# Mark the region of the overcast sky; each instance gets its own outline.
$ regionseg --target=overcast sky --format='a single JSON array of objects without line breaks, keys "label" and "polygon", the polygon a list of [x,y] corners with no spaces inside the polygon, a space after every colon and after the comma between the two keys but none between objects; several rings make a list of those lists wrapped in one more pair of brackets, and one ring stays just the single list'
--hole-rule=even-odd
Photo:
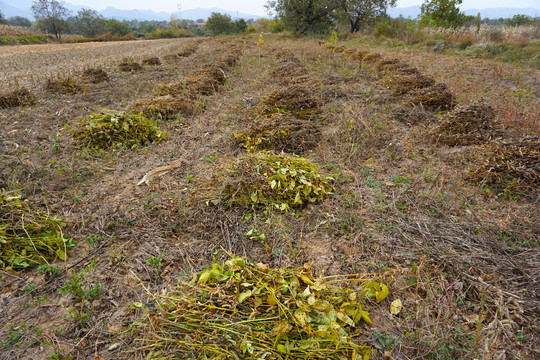
[{"label": "overcast sky", "polygon": [[[78,5],[88,6],[98,10],[102,10],[108,6],[112,6],[119,9],[150,9],[158,12],[161,11],[171,12],[176,11],[178,3],[183,10],[198,8],[220,8],[228,10],[237,10],[241,12],[256,15],[266,15],[264,5],[268,0],[230,0],[226,1],[210,0],[153,0],[150,2],[147,0],[66,0],[66,2]],[[516,8],[539,7],[540,0],[463,0],[463,4],[459,7],[463,10],[470,8],[511,7]],[[398,7],[406,7],[422,4],[424,0],[398,0]],[[7,0],[7,4],[12,1],[16,2],[16,0]]]}]

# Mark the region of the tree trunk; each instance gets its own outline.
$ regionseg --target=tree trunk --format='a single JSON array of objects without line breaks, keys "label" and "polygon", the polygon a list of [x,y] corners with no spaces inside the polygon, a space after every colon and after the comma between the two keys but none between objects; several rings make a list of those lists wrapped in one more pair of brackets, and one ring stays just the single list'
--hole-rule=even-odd
[{"label": "tree trunk", "polygon": [[360,22],[358,17],[355,18],[350,20],[351,29],[350,27],[350,29],[351,33],[355,33],[359,31],[360,25],[359,27]]}]

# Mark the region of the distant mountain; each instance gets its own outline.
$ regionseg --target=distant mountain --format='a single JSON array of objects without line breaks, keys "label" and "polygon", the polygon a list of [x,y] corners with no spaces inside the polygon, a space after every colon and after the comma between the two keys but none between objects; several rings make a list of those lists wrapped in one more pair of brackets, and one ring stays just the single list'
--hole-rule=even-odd
[{"label": "distant mountain", "polygon": [[[128,10],[122,10],[112,7],[108,7],[100,12],[105,18],[113,18],[119,20],[151,20],[166,21],[170,20],[171,13],[163,12],[156,12],[152,10],[142,10],[138,9]],[[540,9],[530,8],[489,8],[485,9],[467,9],[463,10],[466,15],[476,15],[479,11],[482,18],[490,18],[494,19],[503,18],[508,18],[518,14],[523,14],[534,17],[540,16]],[[262,17],[257,15],[242,13],[236,11],[217,8],[205,9],[199,8],[182,11],[181,15],[182,19],[188,19],[193,20],[202,19],[206,20],[214,12],[224,13],[229,15],[234,19],[238,18],[251,19],[257,19]],[[33,2],[32,0],[17,0],[16,5],[10,4],[6,4],[5,0],[0,0],[0,9],[4,14],[6,18],[14,16],[21,16],[33,19],[32,13],[30,9]],[[392,17],[399,17],[400,15],[406,18],[415,19],[420,13],[421,6],[410,6],[412,7],[394,8],[388,9],[388,14]],[[64,5],[75,15],[83,6],[66,3]]]},{"label": "distant mountain", "polygon": [[[533,17],[540,16],[540,9],[530,8],[487,8],[485,9],[469,9],[461,10],[467,15],[477,15],[479,11],[482,18],[498,19],[499,18],[512,18],[514,15],[523,14]],[[414,6],[401,8],[400,7],[388,9],[387,13],[392,17],[398,17],[401,15],[406,18],[415,19],[421,12],[421,6]]]},{"label": "distant mountain", "polygon": [[391,8],[387,10],[388,15],[394,18],[401,16],[405,18],[409,18],[413,19],[417,17],[421,12],[421,6],[419,5],[417,6],[406,7],[400,8],[401,7]]},{"label": "distant mountain", "polygon": [[124,20],[131,20],[135,19],[140,20],[150,20],[165,21],[169,21],[171,14],[166,12],[160,12],[158,13],[151,10],[140,10],[136,9],[132,10],[123,10],[117,9],[113,7],[107,7],[107,8],[98,12],[106,18],[113,18],[121,21]]},{"label": "distant mountain", "polygon": [[230,15],[233,20],[237,18],[244,18],[245,20],[252,19],[257,19],[261,18],[261,16],[234,11],[217,8],[206,9],[200,8],[195,8],[197,9],[186,10],[181,13],[183,19],[189,19],[193,20],[202,19],[206,19],[211,16],[211,12],[224,13]]},{"label": "distant mountain", "polygon": [[[142,20],[170,21],[171,13],[163,12],[156,12],[152,10],[139,10],[141,9],[125,10],[117,9],[113,7],[109,7],[99,12],[106,18],[113,18],[119,20],[131,20],[135,19]],[[229,15],[234,19],[238,18],[251,19],[258,19],[260,16],[216,8],[206,9],[198,8],[196,9],[182,11],[182,19],[188,19],[193,20],[202,19],[206,20],[214,12],[224,13]],[[31,10],[32,0],[18,0],[16,5],[9,5],[0,0],[0,9],[6,18],[14,16],[22,16],[33,20],[33,15]],[[74,16],[81,9],[86,7],[67,3],[63,5],[70,10]]]},{"label": "distant mountain", "polygon": [[12,17],[15,16],[20,16],[28,18],[33,18],[32,11],[31,13],[30,7],[32,3],[31,1],[29,7],[24,7],[19,5],[18,3],[16,7],[12,5],[5,4],[5,3],[0,1],[0,9],[6,18]]},{"label": "distant mountain", "polygon": [[477,15],[479,12],[482,18],[498,19],[499,18],[510,18],[516,15],[522,14],[534,17],[540,16],[540,9],[530,8],[489,8],[485,9],[467,9],[463,11],[466,15]]}]

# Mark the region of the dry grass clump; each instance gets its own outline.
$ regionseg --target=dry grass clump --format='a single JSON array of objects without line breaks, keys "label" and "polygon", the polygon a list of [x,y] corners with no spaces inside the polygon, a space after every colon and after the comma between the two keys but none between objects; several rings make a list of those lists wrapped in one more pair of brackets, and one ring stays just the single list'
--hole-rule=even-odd
[{"label": "dry grass clump", "polygon": [[501,134],[501,130],[497,128],[496,124],[494,121],[495,113],[492,107],[486,104],[474,104],[464,107],[458,107],[452,112],[445,115],[439,124],[438,124],[430,131],[434,142],[451,146],[481,144],[493,139]]},{"label": "dry grass clump", "polygon": [[303,76],[308,73],[306,67],[298,61],[289,61],[291,60],[281,63],[269,72],[269,76],[274,79],[279,81],[294,77],[294,78]]},{"label": "dry grass clump", "polygon": [[353,60],[360,61],[370,52],[363,50],[357,50],[355,51],[349,55],[349,58]]},{"label": "dry grass clump", "polygon": [[293,156],[283,155],[276,155],[272,153],[257,153],[246,155],[238,159],[236,163],[223,175],[221,179],[216,179],[217,183],[223,184],[219,190],[219,197],[229,205],[240,205],[248,207],[266,206],[285,211],[289,211],[296,208],[300,208],[308,204],[317,203],[321,201],[330,194],[332,187],[329,183],[330,179],[319,174],[316,165],[305,159]]},{"label": "dry grass clump", "polygon": [[283,112],[287,112],[292,114],[296,117],[303,119],[309,119],[319,113],[320,104],[318,99],[314,95],[315,90],[307,84],[296,84],[274,92],[261,99],[261,103],[264,113],[269,114]]},{"label": "dry grass clump", "polygon": [[206,95],[206,96],[211,95],[217,92],[219,88],[222,84],[219,80],[220,76],[217,78],[213,77],[212,74],[208,74],[200,73],[198,74],[196,73],[187,77],[186,77],[184,81],[185,87],[191,94],[195,94]]},{"label": "dry grass clump", "polygon": [[527,190],[539,193],[540,187],[540,135],[532,135],[521,138],[507,139],[497,139],[486,144],[478,147],[478,151],[481,155],[482,163],[476,163],[471,166],[469,173],[472,179],[478,181],[486,181],[504,185],[513,183],[519,186],[528,188]]},{"label": "dry grass clump", "polygon": [[35,103],[36,99],[34,95],[26,88],[21,88],[19,89],[0,93],[0,109],[21,106],[27,106]]},{"label": "dry grass clump", "polygon": [[362,59],[362,63],[376,63],[380,61],[381,57],[382,56],[378,53],[367,53]]},{"label": "dry grass clump", "polygon": [[65,260],[67,256],[67,248],[76,245],[73,241],[64,237],[62,229],[66,224],[56,217],[51,217],[48,213],[31,208],[27,202],[22,200],[21,196],[15,192],[0,192],[0,268],[5,271],[26,268],[55,261],[59,259]]},{"label": "dry grass clump", "polygon": [[76,83],[72,77],[68,77],[62,79],[54,80],[48,79],[45,89],[49,92],[53,93],[68,94],[73,94],[85,92],[86,88]]},{"label": "dry grass clump", "polygon": [[196,102],[186,95],[174,95],[152,96],[140,99],[131,104],[128,109],[135,113],[141,113],[146,117],[150,119],[175,119],[180,115],[190,115],[194,113],[196,109]]},{"label": "dry grass clump", "polygon": [[188,43],[181,51],[176,54],[175,53],[175,57],[188,57],[193,54],[195,53],[199,46],[200,42],[201,41],[195,41]]},{"label": "dry grass clump", "polygon": [[144,69],[143,68],[139,63],[129,59],[123,59],[122,63],[119,64],[118,67],[121,71],[126,72],[132,72],[141,71]]},{"label": "dry grass clump", "polygon": [[392,89],[393,95],[401,95],[409,92],[414,89],[420,89],[424,88],[429,87],[435,84],[435,80],[433,78],[419,74],[407,75],[403,75],[395,73],[390,76],[384,78],[382,82],[387,87]]},{"label": "dry grass clump", "polygon": [[226,82],[226,74],[223,68],[220,67],[216,65],[210,64],[211,65],[207,65],[202,69],[195,72],[194,75],[197,75],[206,76],[213,79],[213,80],[223,84]]},{"label": "dry grass clump", "polygon": [[101,112],[93,114],[80,120],[77,125],[77,129],[72,132],[73,136],[81,145],[85,147],[106,149],[111,148],[133,148],[159,142],[164,139],[165,133],[159,130],[156,123],[148,119],[141,114],[133,114],[110,110],[105,110]]},{"label": "dry grass clump", "polygon": [[237,48],[236,50],[231,50],[231,49],[220,58],[217,64],[218,67],[229,68],[233,66],[237,63],[240,58],[241,49]]},{"label": "dry grass clump", "polygon": [[321,137],[321,131],[312,121],[297,119],[277,114],[269,118],[264,118],[259,120],[248,129],[234,134],[234,138],[237,144],[247,149],[248,152],[253,152],[265,150],[272,150],[278,152],[284,152],[300,154],[309,149],[316,147]]},{"label": "dry grass clump", "polygon": [[406,65],[399,60],[397,59],[388,59],[386,60],[381,60],[381,61],[377,63],[376,67],[377,71],[381,72],[382,71],[387,68],[400,67]]},{"label": "dry grass clump", "polygon": [[[347,275],[337,278],[315,277],[308,265],[296,269],[270,268],[263,263],[253,264],[241,258],[231,256],[224,264],[214,263],[207,269],[193,276],[190,282],[184,281],[164,295],[152,295],[159,311],[147,311],[147,315],[131,326],[142,344],[137,351],[146,352],[136,357],[148,359],[318,359],[369,359],[372,352],[371,347],[362,343],[363,331],[359,331],[361,324],[369,325],[373,324],[363,306],[375,286],[384,289],[384,298],[388,295],[387,286],[356,277],[349,282]],[[359,281],[362,287],[357,289]]]},{"label": "dry grass clump", "polygon": [[81,77],[81,78],[84,82],[97,84],[98,83],[109,80],[109,76],[108,75],[103,69],[99,68],[92,68],[84,71]]},{"label": "dry grass clump", "polygon": [[446,85],[441,83],[438,83],[433,86],[412,89],[404,98],[404,104],[411,106],[416,106],[421,104],[424,108],[430,111],[439,111],[448,110],[452,107],[454,100],[453,94],[451,93]]},{"label": "dry grass clump", "polygon": [[394,109],[391,114],[392,118],[398,121],[410,124],[431,123],[436,119],[435,115],[431,112],[425,109],[421,103],[417,105],[412,104],[407,106],[405,105],[401,105]]},{"label": "dry grass clump", "polygon": [[143,64],[148,65],[161,65],[161,61],[160,58],[156,57],[150,57],[143,60]]}]

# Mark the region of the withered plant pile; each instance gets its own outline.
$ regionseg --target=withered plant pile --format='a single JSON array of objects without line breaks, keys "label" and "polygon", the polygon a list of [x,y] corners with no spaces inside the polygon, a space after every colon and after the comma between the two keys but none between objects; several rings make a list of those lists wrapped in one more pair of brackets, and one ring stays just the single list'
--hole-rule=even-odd
[{"label": "withered plant pile", "polygon": [[406,106],[402,105],[394,109],[391,114],[392,118],[399,121],[404,123],[411,124],[431,123],[436,120],[436,116],[432,112],[428,110],[420,103],[419,105]]},{"label": "withered plant pile", "polygon": [[118,111],[108,110],[102,111],[83,118],[78,122],[77,127],[72,133],[74,138],[81,146],[96,149],[123,148],[131,149],[140,146],[145,146],[152,143],[158,143],[164,139],[166,135],[164,132],[160,131],[156,123],[148,119],[143,114],[132,114]]},{"label": "withered plant pile", "polygon": [[11,271],[27,268],[41,264],[47,264],[58,259],[65,260],[67,256],[67,249],[75,245],[73,241],[63,235],[62,229],[66,225],[61,219],[51,216],[46,212],[32,207],[17,192],[0,192],[0,269]]},{"label": "withered plant pile", "polygon": [[137,113],[141,113],[146,117],[150,119],[174,119],[181,115],[190,115],[195,112],[197,105],[195,101],[188,96],[181,94],[177,94],[173,95],[159,95],[147,97],[137,100],[129,106],[130,111]]},{"label": "withered plant pile", "polygon": [[396,73],[390,75],[383,78],[382,83],[389,88],[391,88],[394,96],[405,94],[413,90],[418,89],[429,87],[435,84],[435,80],[433,78],[419,74],[404,75]]},{"label": "withered plant pile", "polygon": [[257,359],[343,359],[368,360],[372,353],[370,346],[363,344],[360,339],[362,326],[373,324],[363,306],[367,298],[379,302],[388,296],[388,288],[384,284],[352,276],[343,276],[342,279],[315,277],[308,265],[295,269],[271,268],[261,263],[253,264],[241,258],[232,257],[222,265],[215,263],[208,269],[196,274],[190,282],[183,281],[164,295],[152,295],[156,302],[157,312],[146,308],[147,316],[133,324],[133,329],[138,335],[140,346],[146,353],[146,359],[163,359],[167,358],[232,359],[244,358]]},{"label": "withered plant pile", "polygon": [[519,186],[535,193],[540,193],[540,135],[533,135],[520,138],[502,139],[497,139],[477,148],[480,155],[480,161],[471,165],[469,172],[472,178],[477,181],[486,181],[505,185],[514,181]]},{"label": "withered plant pile", "polygon": [[488,105],[479,103],[473,105],[458,107],[453,111],[446,114],[436,126],[431,131],[433,141],[437,143],[452,146],[482,144],[487,142],[496,137],[501,135],[501,131],[497,126],[494,120],[495,113],[492,107]]},{"label": "withered plant pile", "polygon": [[201,41],[193,41],[189,43],[181,50],[181,51],[176,54],[174,54],[174,56],[179,57],[188,57],[196,52],[199,46]]},{"label": "withered plant pile", "polygon": [[161,61],[159,57],[150,57],[143,60],[143,64],[148,65],[161,65]]},{"label": "withered plant pile", "polygon": [[271,93],[261,99],[264,114],[272,114],[282,112],[291,114],[300,119],[311,119],[320,112],[320,102],[315,96],[316,89],[312,86],[308,84],[295,84]]},{"label": "withered plant pile", "polygon": [[293,118],[279,114],[276,114],[271,117],[258,119],[250,128],[244,131],[234,134],[234,139],[238,145],[244,147],[249,152],[253,152],[267,150],[272,150],[278,152],[283,152],[299,154],[315,147],[321,138],[321,130],[311,121]]},{"label": "withered plant pile", "polygon": [[283,211],[289,211],[297,208],[301,208],[309,204],[319,203],[330,194],[332,187],[329,182],[333,179],[321,175],[317,170],[317,166],[306,159],[287,155],[278,155],[263,152],[263,153],[248,154],[238,159],[235,164],[228,168],[214,180],[222,185],[216,196],[230,206],[238,205],[250,208],[259,206],[270,207]]},{"label": "withered plant pile", "polygon": [[72,94],[81,93],[85,91],[85,87],[80,85],[71,77],[65,77],[67,78],[53,80],[49,78],[45,87],[46,91],[53,93],[68,94]]},{"label": "withered plant pile", "polygon": [[134,72],[141,71],[144,69],[143,68],[139,63],[134,61],[135,60],[125,58],[118,66],[119,70],[120,70],[124,72]]},{"label": "withered plant pile", "polygon": [[216,93],[226,80],[226,71],[236,64],[241,55],[241,49],[237,49],[229,49],[219,60],[211,64],[207,64],[200,69],[195,71],[183,79],[177,80],[168,84],[161,84],[156,88],[156,92],[160,95],[176,95],[183,94],[195,98],[199,95],[203,95],[208,96]]},{"label": "withered plant pile", "polygon": [[433,112],[442,111],[447,111],[452,107],[454,100],[453,94],[451,93],[446,84],[440,83],[436,83],[435,85],[423,88],[412,90],[406,94],[403,100],[405,105],[412,106],[416,106],[421,104],[424,108]]},{"label": "withered plant pile", "polygon": [[36,100],[35,96],[26,88],[21,88],[19,89],[0,93],[0,108],[7,108],[21,106],[26,106],[34,104]]},{"label": "withered plant pile", "polygon": [[304,65],[299,61],[296,58],[282,62],[277,66],[269,72],[269,77],[275,82],[281,85],[294,84],[309,81],[308,71]]},{"label": "withered plant pile", "polygon": [[376,63],[381,60],[381,55],[378,53],[367,53],[362,59],[362,63],[369,64]]},{"label": "withered plant pile", "polygon": [[80,79],[84,82],[97,84],[109,80],[109,76],[108,75],[103,69],[99,68],[92,68],[84,71]]}]

